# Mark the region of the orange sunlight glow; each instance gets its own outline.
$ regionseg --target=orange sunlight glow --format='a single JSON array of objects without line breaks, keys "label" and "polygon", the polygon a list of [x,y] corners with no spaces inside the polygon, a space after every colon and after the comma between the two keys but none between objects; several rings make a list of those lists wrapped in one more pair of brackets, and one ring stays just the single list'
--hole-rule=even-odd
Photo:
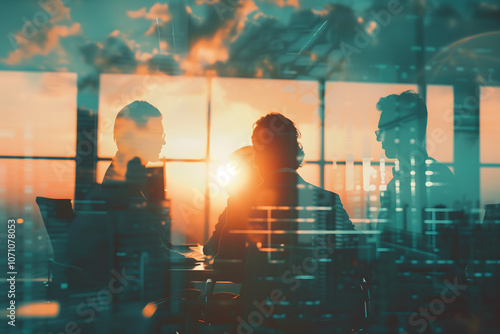
[{"label": "orange sunlight glow", "polygon": [[153,303],[149,303],[143,308],[142,313],[142,314],[145,318],[149,318],[153,316],[157,309],[157,306]]},{"label": "orange sunlight glow", "polygon": [[205,152],[207,125],[207,84],[205,78],[200,78],[169,76],[163,74],[153,75],[121,74],[103,74],[101,78],[98,123],[98,156],[103,157],[113,157],[116,151],[116,147],[113,137],[113,129],[116,116],[123,107],[135,100],[142,100],[147,101],[159,109],[163,116],[163,124],[166,135],[166,143],[163,147],[160,156],[168,158],[195,159],[204,158]]},{"label": "orange sunlight glow", "polygon": [[52,301],[46,302],[34,302],[29,304],[23,305],[18,307],[17,312],[17,316],[25,318],[39,317],[48,318],[53,318],[57,317],[60,311],[60,306],[58,302]]}]

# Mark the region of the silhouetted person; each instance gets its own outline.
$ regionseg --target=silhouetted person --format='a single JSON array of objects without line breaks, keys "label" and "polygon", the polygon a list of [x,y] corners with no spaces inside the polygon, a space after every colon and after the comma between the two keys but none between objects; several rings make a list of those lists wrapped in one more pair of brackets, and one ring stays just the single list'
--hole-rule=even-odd
[{"label": "silhouetted person", "polygon": [[[226,166],[231,179],[226,188],[226,190],[229,196],[236,196],[261,183],[262,179],[259,175],[258,171],[254,165],[253,154],[253,150],[252,146],[246,146],[237,150],[230,155],[228,164]],[[218,218],[218,222],[215,227],[215,230],[209,240],[204,246],[203,250],[204,254],[212,257],[217,255],[219,247],[220,238],[226,222],[226,209],[225,209]]]},{"label": "silhouetted person", "polygon": [[[167,232],[161,224],[162,218],[158,212],[149,208],[145,188],[147,181],[145,167],[146,163],[158,160],[160,151],[165,142],[162,121],[162,115],[158,109],[145,101],[135,101],[120,110],[115,120],[114,135],[118,150],[105,175],[101,186],[96,188],[88,197],[88,204],[77,211],[77,215],[70,227],[68,245],[68,254],[71,264],[81,268],[83,272],[72,277],[75,287],[84,286],[96,287],[108,281],[115,256],[113,252],[117,246],[114,240],[116,233],[117,223],[122,224],[119,229],[121,234],[126,233],[128,221],[141,225],[141,232],[154,236],[153,240],[158,254],[163,251],[164,245],[168,243],[165,236]],[[145,242],[143,251],[150,251],[151,242]]]},{"label": "silhouetted person", "polygon": [[[245,316],[238,319],[240,332],[259,331],[261,326],[285,331],[313,329],[315,325],[312,314],[320,318],[322,314],[332,312],[332,305],[338,296],[334,292],[337,287],[331,279],[335,276],[332,267],[333,263],[340,268],[345,263],[342,259],[345,253],[335,253],[336,260],[328,259],[334,248],[351,245],[354,228],[337,194],[314,186],[303,180],[297,172],[303,160],[304,154],[299,139],[300,134],[293,121],[278,113],[269,113],[254,124],[252,139],[255,164],[263,180],[261,184],[241,194],[229,197],[226,212],[226,223],[221,236],[218,257],[239,259],[245,263],[241,294],[245,307]],[[263,311],[253,302],[264,303],[279,290],[282,298],[292,302],[283,309],[276,303],[272,308],[286,313],[286,318],[271,319],[267,313],[257,324],[248,318],[253,312],[267,312],[272,306],[266,305]],[[348,312],[348,301],[337,301],[337,306]],[[316,306],[304,309],[305,301],[313,302]],[[301,319],[298,314],[308,314],[312,316]],[[304,262],[312,265],[304,269]],[[352,258],[347,262],[352,263]]]},{"label": "silhouetted person", "polygon": [[[121,109],[115,120],[113,136],[118,149],[103,179],[103,185],[113,182],[124,182],[127,178],[134,183],[145,183],[145,169],[140,167],[144,167],[149,162],[153,162],[158,160],[162,147],[165,143],[165,136],[162,121],[162,115],[158,109],[147,102],[143,101],[135,101]],[[127,165],[132,162],[130,166]]]},{"label": "silhouetted person", "polygon": [[451,208],[458,197],[458,192],[455,177],[448,167],[429,156],[426,147],[427,108],[425,103],[419,95],[412,91],[407,91],[398,95],[394,94],[381,98],[377,104],[377,109],[381,112],[376,133],[377,141],[381,142],[387,158],[396,160],[396,165],[393,169],[393,178],[387,186],[387,190],[381,192],[381,210],[379,216],[381,229],[393,232],[391,240],[397,242],[402,242],[402,235],[411,233],[414,237],[421,235],[423,230],[423,219],[422,212],[424,208]]}]

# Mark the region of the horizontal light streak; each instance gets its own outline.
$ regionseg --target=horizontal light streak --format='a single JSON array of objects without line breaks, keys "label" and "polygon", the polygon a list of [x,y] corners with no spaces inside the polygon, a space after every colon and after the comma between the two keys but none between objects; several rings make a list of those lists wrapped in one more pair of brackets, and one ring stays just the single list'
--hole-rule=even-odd
[{"label": "horizontal light streak", "polygon": [[352,235],[356,235],[361,234],[359,235],[370,234],[380,234],[380,231],[341,231],[319,230],[271,230],[273,231],[265,230],[233,230],[229,233],[236,234],[331,234]]},{"label": "horizontal light streak", "polygon": [[333,207],[327,206],[257,206],[252,208],[252,209],[259,210],[296,210],[315,211],[331,211]]},{"label": "horizontal light streak", "polygon": [[312,218],[253,218],[248,220],[248,221],[253,222],[270,222],[268,223],[277,222],[301,222],[314,223],[316,219]]}]

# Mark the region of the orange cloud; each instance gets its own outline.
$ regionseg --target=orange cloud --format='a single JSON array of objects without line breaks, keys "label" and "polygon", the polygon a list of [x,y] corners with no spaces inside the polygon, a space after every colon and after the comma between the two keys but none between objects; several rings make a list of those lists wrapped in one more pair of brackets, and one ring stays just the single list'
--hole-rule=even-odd
[{"label": "orange cloud", "polygon": [[156,20],[156,18],[163,22],[167,22],[171,20],[171,15],[168,9],[168,4],[164,4],[156,3],[147,11],[145,7],[143,7],[136,11],[127,11],[127,15],[131,18],[135,19],[140,18],[151,20]]},{"label": "orange cloud", "polygon": [[196,5],[209,4],[213,4],[218,3],[221,1],[217,0],[196,0]]},{"label": "orange cloud", "polygon": [[[80,24],[72,22],[69,8],[63,5],[61,1],[48,1],[39,3],[43,9],[51,18],[44,26],[34,25],[32,21],[27,21],[21,30],[17,31],[11,38],[17,43],[15,51],[9,52],[8,56],[0,61],[9,65],[19,64],[24,59],[28,59],[36,55],[47,55],[53,51],[57,51],[57,55],[62,59],[57,60],[60,63],[64,63],[63,59],[67,54],[59,45],[60,39],[73,35],[79,34],[81,30]],[[64,24],[55,25],[55,23],[64,21]],[[26,29],[30,31],[28,37]]]},{"label": "orange cloud", "polygon": [[24,59],[30,58],[35,55],[47,55],[59,46],[59,39],[73,35],[77,35],[80,31],[81,27],[79,23],[75,23],[70,26],[57,25],[55,26],[42,28],[32,39],[26,39],[22,36],[17,40],[20,42],[17,50],[10,52],[6,59],[1,60],[6,64],[11,65],[18,64]]},{"label": "orange cloud", "polygon": [[130,18],[135,19],[142,18],[153,21],[148,29],[145,34],[147,36],[155,34],[157,27],[156,20],[158,17],[158,21],[162,23],[169,22],[171,19],[171,15],[168,9],[168,4],[164,4],[156,3],[148,11],[145,6],[138,10],[134,11],[127,11],[127,14]]},{"label": "orange cloud", "polygon": [[219,61],[227,61],[229,57],[228,47],[224,44],[231,29],[231,26],[219,29],[210,39],[201,39],[193,45],[189,53],[189,57],[181,63],[181,68],[186,71],[187,74],[202,74],[206,65],[212,65]]},{"label": "orange cloud", "polygon": [[209,37],[203,38],[195,42],[191,49],[187,58],[180,65],[183,70],[188,74],[203,74],[204,68],[208,65],[212,65],[218,62],[223,62],[229,60],[229,55],[228,44],[235,41],[240,35],[244,29],[249,19],[254,19],[252,14],[259,9],[253,1],[244,1],[240,6],[236,7],[234,15],[231,19],[227,18],[213,36]]},{"label": "orange cloud", "polygon": [[135,59],[139,62],[145,62],[152,58],[153,56],[153,55],[147,52],[143,52],[143,53],[139,50],[138,49],[135,53]]},{"label": "orange cloud", "polygon": [[142,8],[136,11],[127,11],[127,15],[131,18],[133,19],[140,18],[144,17],[146,15],[147,11],[145,7],[142,7]]},{"label": "orange cloud", "polygon": [[54,16],[50,19],[50,23],[54,24],[55,23],[61,21],[67,20],[71,20],[70,11],[70,9],[62,4],[60,1],[54,1],[54,3],[56,3],[58,7],[56,12]]},{"label": "orange cloud", "polygon": [[297,0],[276,0],[278,1],[271,0],[267,0],[267,2],[271,2],[274,3],[280,7],[290,6],[292,7],[299,8],[299,1]]},{"label": "orange cloud", "polygon": [[243,30],[247,22],[249,15],[250,14],[258,10],[258,8],[254,2],[252,1],[247,1],[240,7],[238,8],[236,23],[237,21],[236,30],[236,34],[232,37],[231,42],[235,41],[239,36]]}]

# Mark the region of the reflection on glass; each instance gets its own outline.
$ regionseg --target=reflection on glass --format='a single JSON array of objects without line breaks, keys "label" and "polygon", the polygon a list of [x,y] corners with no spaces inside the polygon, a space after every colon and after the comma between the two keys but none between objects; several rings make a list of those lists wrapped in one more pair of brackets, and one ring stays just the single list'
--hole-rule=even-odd
[{"label": "reflection on glass", "polygon": [[380,113],[376,108],[376,104],[381,97],[391,94],[397,94],[410,89],[417,90],[416,85],[404,84],[387,84],[344,82],[326,82],[325,87],[325,160],[344,161],[351,160],[360,162],[364,158],[370,158],[374,161],[378,161],[384,154],[380,144],[376,142],[376,137],[374,133],[377,129]]},{"label": "reflection on glass", "polygon": [[172,162],[166,164],[165,168],[167,188],[167,198],[171,200],[172,210],[171,214],[172,220],[172,243],[176,244],[183,243],[191,243],[202,242],[204,238],[205,222],[205,208],[204,199],[206,175],[206,164],[202,163],[182,163]]},{"label": "reflection on glass", "polygon": [[148,75],[102,74],[101,78],[99,102],[98,151],[99,157],[112,157],[117,149],[113,139],[114,120],[121,108],[135,100],[144,100],[157,107],[163,115],[163,124],[166,136],[166,143],[163,147],[159,157],[182,159],[199,159],[205,157],[206,145],[207,121],[207,87],[205,78],[170,77],[171,76]]},{"label": "reflection on glass", "polygon": [[498,148],[498,144],[500,141],[500,117],[498,111],[498,107],[500,104],[500,87],[481,87],[480,112],[480,157],[481,163],[500,163],[500,156]]},{"label": "reflection on glass", "polygon": [[453,139],[454,105],[453,86],[445,86],[429,85],[427,88],[427,102],[428,114],[427,137],[426,142],[428,154],[432,157],[441,162],[453,162]]},{"label": "reflection on glass", "polygon": [[20,212],[24,215],[31,215],[32,211],[26,208],[32,208],[37,212],[35,200],[37,196],[66,199],[72,199],[74,195],[75,183],[75,162],[70,160],[7,159],[2,159],[0,165],[0,184],[2,184],[3,191],[0,195],[0,212],[6,218],[10,215],[18,216]]},{"label": "reflection on glass", "polygon": [[320,140],[320,120],[317,113],[318,101],[318,83],[310,81],[222,78],[214,78],[212,82],[211,155],[211,159],[223,160],[239,147],[251,144],[252,125],[261,117],[271,112],[278,112],[288,117],[297,124],[302,135],[301,141],[304,147],[306,160],[319,160]]},{"label": "reflection on glass", "polygon": [[480,209],[484,208],[484,205],[489,204],[496,204],[500,203],[500,168],[481,168],[480,176],[481,182],[481,204]]},{"label": "reflection on glass", "polygon": [[13,156],[57,156],[68,157],[75,156],[76,138],[76,74],[70,73],[56,73],[0,71],[0,101],[2,101],[0,132],[1,149],[2,155]]},{"label": "reflection on glass", "polygon": [[393,166],[382,165],[372,165],[368,164],[362,165],[355,165],[351,163],[344,165],[334,163],[333,165],[327,165],[325,172],[325,189],[339,194],[345,209],[354,224],[359,224],[356,229],[372,229],[362,225],[367,224],[376,225],[380,203],[380,192],[386,190],[387,184],[392,178],[392,170]]}]

